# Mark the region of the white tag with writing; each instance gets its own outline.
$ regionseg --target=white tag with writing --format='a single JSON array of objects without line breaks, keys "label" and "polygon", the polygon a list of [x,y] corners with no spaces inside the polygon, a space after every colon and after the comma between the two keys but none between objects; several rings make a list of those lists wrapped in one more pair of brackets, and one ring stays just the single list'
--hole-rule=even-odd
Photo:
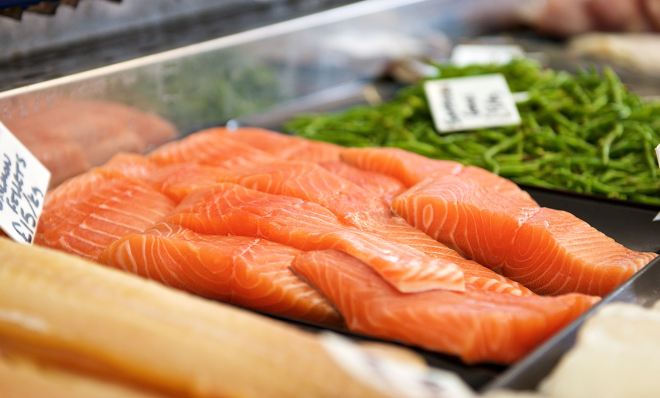
[{"label": "white tag with writing", "polygon": [[321,341],[326,350],[341,368],[358,380],[385,395],[395,398],[476,398],[474,392],[458,376],[453,373],[427,367],[417,367],[383,355],[375,355],[364,350],[357,344],[346,338],[336,334],[327,332],[321,334]]},{"label": "white tag with writing", "polygon": [[0,227],[12,238],[20,243],[32,244],[43,205],[44,197],[47,190],[51,174],[34,156],[4,125],[0,122]]},{"label": "white tag with writing", "polygon": [[503,75],[499,74],[484,75],[433,80],[426,81],[424,86],[431,112],[437,131],[441,133],[521,124],[521,119],[512,94]]},{"label": "white tag with writing", "polygon": [[472,65],[483,65],[494,64],[499,65],[506,64],[517,58],[521,58],[525,56],[523,49],[519,46],[515,45],[481,45],[472,44],[468,45],[458,45],[454,47],[450,60],[452,64],[461,67]]}]

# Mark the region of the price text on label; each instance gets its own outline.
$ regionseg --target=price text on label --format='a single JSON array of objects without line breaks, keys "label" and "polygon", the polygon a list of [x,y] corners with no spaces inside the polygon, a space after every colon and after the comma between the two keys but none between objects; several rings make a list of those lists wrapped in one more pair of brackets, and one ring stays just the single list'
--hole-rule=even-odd
[{"label": "price text on label", "polygon": [[436,128],[441,133],[520,124],[521,120],[512,95],[504,77],[500,74],[446,79],[431,80],[426,82],[424,87]]},{"label": "price text on label", "polygon": [[0,122],[0,227],[13,239],[22,243],[32,244],[34,238],[45,195],[50,178],[50,173]]}]

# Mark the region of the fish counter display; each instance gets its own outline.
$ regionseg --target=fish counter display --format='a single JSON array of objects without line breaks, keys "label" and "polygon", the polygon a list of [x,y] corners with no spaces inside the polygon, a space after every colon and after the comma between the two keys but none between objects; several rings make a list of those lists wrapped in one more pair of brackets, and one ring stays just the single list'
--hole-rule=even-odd
[{"label": "fish counter display", "polygon": [[[484,32],[485,20],[473,15],[478,1],[361,2],[351,7],[0,94],[0,119],[53,173],[32,248],[25,248],[0,237],[0,271],[7,286],[0,295],[0,383],[12,396],[250,396],[433,397],[440,391],[453,398],[474,398],[474,390],[525,389],[560,396],[573,388],[569,370],[547,384],[539,384],[574,343],[577,329],[614,300],[650,305],[656,299],[660,225],[651,221],[660,208],[658,170],[653,148],[659,141],[658,102],[633,93],[610,68],[577,69],[577,74],[551,69],[544,63],[520,57],[507,64],[460,66],[446,64],[449,45]],[[460,78],[499,74],[515,98],[521,123],[446,133],[435,122],[423,86],[437,78]],[[408,51],[386,56],[345,51],[342,38],[355,26],[367,49],[374,47],[370,38],[402,38]],[[424,77],[403,88],[392,69],[412,65]],[[463,381],[437,384],[441,370],[454,371]],[[402,383],[400,375],[411,375],[419,384]]]},{"label": "fish counter display", "polygon": [[172,287],[233,304],[399,342],[460,357],[465,363],[514,363],[579,316],[657,255],[629,250],[568,213],[539,207],[525,192],[506,179],[476,167],[431,159],[398,149],[345,148],[256,128],[213,128],[167,144],[146,155],[119,154],[102,166],[69,180],[48,193],[34,243],[67,252],[164,283]]}]

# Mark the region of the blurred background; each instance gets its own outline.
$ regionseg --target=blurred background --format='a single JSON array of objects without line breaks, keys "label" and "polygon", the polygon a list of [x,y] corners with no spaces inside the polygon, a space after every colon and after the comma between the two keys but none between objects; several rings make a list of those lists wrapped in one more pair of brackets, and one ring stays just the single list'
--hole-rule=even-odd
[{"label": "blurred background", "polygon": [[112,1],[100,0],[82,0],[77,2],[0,1],[4,14],[0,19],[0,91],[79,72],[180,47],[319,12],[355,2],[350,0],[165,0],[154,2],[131,0]]},{"label": "blurred background", "polygon": [[[40,1],[29,0],[0,0],[0,68],[0,91],[23,86],[152,54],[289,20],[357,2],[353,0],[162,0],[157,2],[93,0]],[[495,13],[500,22],[503,13],[510,17],[505,30],[532,32],[541,37],[560,42],[590,31],[649,32],[660,28],[660,2],[649,0],[493,0],[487,1],[467,1],[462,7],[465,18],[474,18],[474,14]],[[648,37],[636,37],[632,49],[622,49],[629,45],[602,44],[604,40],[588,42],[582,51],[628,58],[629,63],[648,71],[657,69],[656,55],[660,53]],[[443,32],[456,37],[465,23],[455,23]],[[458,7],[461,1],[444,0],[435,3],[446,3],[445,8]],[[633,52],[646,52],[646,60],[631,60]],[[368,3],[392,3],[388,0],[372,0]],[[501,34],[504,26],[497,22],[496,32]],[[482,26],[494,22],[482,18]]]}]

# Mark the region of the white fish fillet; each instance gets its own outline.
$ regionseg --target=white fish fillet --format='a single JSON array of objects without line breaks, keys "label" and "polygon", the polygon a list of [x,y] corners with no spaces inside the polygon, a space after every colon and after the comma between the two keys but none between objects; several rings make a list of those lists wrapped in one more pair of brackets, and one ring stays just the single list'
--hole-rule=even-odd
[{"label": "white fish fillet", "polygon": [[192,296],[117,270],[110,269],[76,257],[48,249],[26,246],[0,238],[0,351],[7,349],[67,368],[90,372],[105,378],[143,386],[157,392],[178,396],[199,397],[381,397],[378,393],[359,383],[336,365],[320,343],[317,336],[252,313]]},{"label": "white fish fillet", "polygon": [[660,307],[650,310],[636,305],[623,303],[613,303],[605,306],[585,323],[579,331],[576,345],[565,355],[552,373],[541,385],[540,391],[548,396],[567,398],[590,397],[609,398],[640,397],[657,397],[660,391],[660,377],[658,377],[660,366]]}]

